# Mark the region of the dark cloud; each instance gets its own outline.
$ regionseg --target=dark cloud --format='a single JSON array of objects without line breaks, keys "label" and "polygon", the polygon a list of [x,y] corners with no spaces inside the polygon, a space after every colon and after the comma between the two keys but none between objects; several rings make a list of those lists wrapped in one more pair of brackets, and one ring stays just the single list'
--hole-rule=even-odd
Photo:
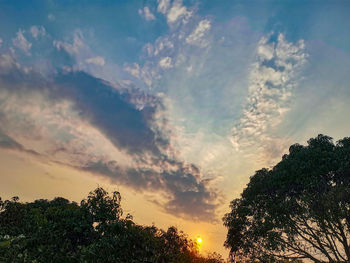
[{"label": "dark cloud", "polygon": [[160,103],[155,105],[150,105],[140,110],[135,108],[135,106],[127,101],[129,93],[123,94],[106,83],[83,72],[75,72],[77,73],[61,74],[54,79],[57,86],[54,90],[53,96],[58,97],[64,97],[74,101],[76,107],[82,117],[88,119],[92,125],[97,127],[119,148],[125,149],[132,154],[142,154],[145,152],[151,152],[156,155],[160,155],[159,145],[167,142],[162,138],[157,138],[157,135],[150,126],[153,121],[154,113]]},{"label": "dark cloud", "polygon": [[28,153],[32,155],[39,156],[40,154],[35,151],[26,149],[25,147],[11,138],[0,130],[0,148],[17,150],[18,151],[24,152]]},{"label": "dark cloud", "polygon": [[156,204],[161,205],[166,212],[179,216],[196,220],[207,221],[215,221],[215,211],[218,205],[219,194],[209,189],[206,180],[201,180],[200,170],[193,164],[188,165],[181,162],[177,162],[173,169],[169,170],[156,171],[155,169],[137,169],[133,168],[123,169],[118,166],[116,162],[109,162],[105,163],[101,161],[92,163],[83,168],[83,170],[108,176],[113,181],[121,183],[141,191],[145,190],[161,192],[167,195],[166,202],[159,200],[153,200]]},{"label": "dark cloud", "polygon": [[[119,91],[108,83],[83,72],[71,72],[58,74],[52,79],[47,79],[33,71],[29,72],[24,72],[10,56],[1,55],[0,58],[0,70],[4,70],[0,76],[0,84],[3,83],[2,88],[6,88],[13,92],[23,92],[35,90],[39,90],[47,92],[50,100],[56,101],[64,99],[73,101],[82,118],[86,119],[93,125],[99,128],[118,148],[122,148],[132,154],[142,154],[145,152],[151,152],[156,155],[160,155],[160,148],[166,148],[168,144],[168,139],[155,127],[151,127],[154,120],[154,113],[162,106],[161,102],[154,97],[146,96],[140,93],[133,94],[126,90],[123,92]],[[141,109],[137,109],[133,103],[131,103],[135,96],[143,97],[146,101],[146,105]],[[147,99],[152,103],[147,103]]]},{"label": "dark cloud", "polygon": [[[80,118],[85,120],[100,131],[121,151],[132,157],[136,164],[126,168],[124,164],[119,165],[119,160],[107,160],[101,156],[99,160],[90,161],[83,163],[72,163],[56,160],[53,152],[48,158],[53,161],[105,176],[116,182],[142,191],[146,190],[161,193],[166,199],[156,202],[162,205],[163,209],[169,213],[194,219],[208,221],[214,220],[217,206],[218,194],[208,187],[207,182],[202,180],[202,176],[199,168],[192,164],[187,164],[179,160],[174,156],[168,156],[167,152],[171,152],[169,135],[156,125],[156,114],[163,109],[162,101],[156,97],[144,94],[136,90],[119,89],[109,83],[83,72],[75,72],[59,73],[50,78],[44,77],[32,71],[26,71],[13,61],[9,60],[5,65],[7,70],[6,74],[0,74],[0,81],[1,89],[7,89],[7,92],[24,95],[34,91],[39,91],[47,96],[47,102],[71,101]],[[10,137],[4,134],[0,138],[0,147],[4,147],[24,151],[29,151]],[[59,147],[59,151],[74,155],[73,149]],[[18,131],[14,134],[18,135]]]},{"label": "dark cloud", "polygon": [[1,148],[18,149],[23,149],[23,146],[5,134],[0,131],[0,146]]}]

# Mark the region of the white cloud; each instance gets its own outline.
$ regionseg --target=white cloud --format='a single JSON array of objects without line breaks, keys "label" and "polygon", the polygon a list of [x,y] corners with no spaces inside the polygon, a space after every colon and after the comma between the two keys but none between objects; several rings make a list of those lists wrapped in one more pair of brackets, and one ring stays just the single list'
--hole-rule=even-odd
[{"label": "white cloud", "polygon": [[165,68],[163,69],[170,68],[173,66],[172,63],[172,59],[169,57],[166,57],[162,58],[159,62],[160,67]]},{"label": "white cloud", "polygon": [[157,40],[155,44],[153,46],[153,56],[157,56],[161,54],[162,53],[168,53],[174,48],[174,44],[168,39],[170,38],[165,37]]},{"label": "white cloud", "polygon": [[97,54],[92,50],[88,44],[89,40],[84,37],[83,32],[79,29],[77,29],[74,34],[72,39],[68,41],[54,40],[53,45],[57,50],[67,52],[73,59],[73,61],[61,66],[63,70],[67,71],[83,71],[88,73],[98,78],[102,78],[111,82],[118,86],[119,81],[125,77],[125,71],[118,65],[113,63],[109,60]]},{"label": "white cloud", "polygon": [[145,51],[149,57],[152,56],[153,56],[153,45],[149,43],[148,42],[145,46],[144,44],[143,51]]},{"label": "white cloud", "polygon": [[40,36],[45,36],[46,32],[45,28],[42,26],[32,26],[30,29],[30,31],[33,37],[36,39]]},{"label": "white cloud", "polygon": [[140,65],[136,63],[133,63],[131,66],[127,66],[129,65],[124,66],[124,70],[134,76],[134,77],[143,81],[149,86],[151,86],[153,82],[152,83],[152,79],[154,78],[154,75],[152,76],[153,71],[150,72],[147,67],[147,65],[142,67],[138,66]]},{"label": "white cloud", "polygon": [[55,16],[54,15],[50,13],[49,15],[48,13],[48,20],[53,21],[55,20]]},{"label": "white cloud", "polygon": [[170,9],[167,13],[167,22],[170,24],[175,23],[178,19],[183,17],[187,17],[191,16],[192,12],[188,11],[186,7],[182,5],[182,1],[180,0],[175,0],[173,3],[172,7]]},{"label": "white cloud", "polygon": [[208,45],[208,43],[207,41],[203,39],[204,35],[210,30],[211,26],[211,24],[209,20],[205,19],[205,20],[200,21],[198,25],[190,35],[186,38],[186,42],[189,44],[195,45],[200,47],[204,47]]},{"label": "white cloud", "polygon": [[23,52],[28,56],[30,56],[30,50],[32,46],[32,43],[31,43],[27,40],[23,34],[26,31],[22,31],[21,28],[17,33],[15,38],[12,39],[13,45],[19,49]]},{"label": "white cloud", "polygon": [[104,66],[105,64],[105,60],[104,58],[100,56],[95,56],[97,57],[92,57],[85,60],[85,62],[89,64],[93,64],[99,66]]},{"label": "white cloud", "polygon": [[257,49],[257,53],[260,57],[261,59],[265,59],[269,60],[273,58],[274,54],[274,46],[272,45],[259,45]]},{"label": "white cloud", "polygon": [[157,11],[163,14],[166,14],[170,6],[170,0],[158,0],[158,4]]},{"label": "white cloud", "polygon": [[57,50],[63,50],[67,52],[68,54],[73,55],[78,55],[80,50],[86,46],[83,40],[83,36],[82,36],[81,32],[77,32],[74,34],[73,43],[73,44],[61,41],[56,41],[56,39],[53,43],[54,47],[56,47]]},{"label": "white cloud", "polygon": [[150,11],[149,7],[145,6],[147,7],[145,7],[142,9],[144,10],[140,9],[138,11],[139,14],[144,16],[144,17],[147,21],[154,20],[155,20],[155,18],[154,14]]},{"label": "white cloud", "polygon": [[289,109],[289,104],[293,91],[297,85],[296,77],[300,69],[306,61],[307,55],[305,51],[304,43],[301,39],[298,43],[290,43],[285,39],[283,34],[279,34],[276,42],[269,41],[269,36],[261,39],[256,50],[257,60],[252,66],[250,77],[249,93],[240,119],[233,129],[232,143],[235,148],[244,150],[254,145],[258,149],[267,151],[276,157],[279,156],[284,145],[280,138],[273,137],[271,133],[282,121],[285,114]]},{"label": "white cloud", "polygon": [[132,75],[137,78],[139,78],[140,74],[140,66],[136,63],[135,63],[131,66],[125,66],[124,69],[126,71]]}]

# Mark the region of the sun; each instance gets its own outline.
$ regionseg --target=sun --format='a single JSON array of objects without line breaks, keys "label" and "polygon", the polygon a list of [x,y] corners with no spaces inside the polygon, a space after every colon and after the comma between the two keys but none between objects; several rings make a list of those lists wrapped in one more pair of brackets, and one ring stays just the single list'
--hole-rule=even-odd
[{"label": "sun", "polygon": [[203,241],[201,237],[197,237],[196,242],[199,244],[201,244]]}]

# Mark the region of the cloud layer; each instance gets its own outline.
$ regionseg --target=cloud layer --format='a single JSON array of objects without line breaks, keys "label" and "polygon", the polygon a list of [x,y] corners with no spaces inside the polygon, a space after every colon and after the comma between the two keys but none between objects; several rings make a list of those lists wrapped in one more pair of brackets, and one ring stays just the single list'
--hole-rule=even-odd
[{"label": "cloud layer", "polygon": [[161,98],[144,94],[138,90],[119,89],[114,85],[83,72],[77,71],[56,73],[49,78],[30,70],[24,71],[22,66],[7,54],[1,54],[0,59],[1,72],[0,79],[0,123],[3,128],[0,138],[0,147],[34,153],[47,160],[108,177],[114,182],[123,184],[135,189],[157,193],[162,197],[155,200],[167,212],[189,218],[207,221],[214,220],[218,201],[218,194],[211,189],[208,182],[203,179],[199,168],[192,164],[188,164],[178,159],[171,145],[171,138],[161,129],[167,122],[160,114],[163,108]]}]

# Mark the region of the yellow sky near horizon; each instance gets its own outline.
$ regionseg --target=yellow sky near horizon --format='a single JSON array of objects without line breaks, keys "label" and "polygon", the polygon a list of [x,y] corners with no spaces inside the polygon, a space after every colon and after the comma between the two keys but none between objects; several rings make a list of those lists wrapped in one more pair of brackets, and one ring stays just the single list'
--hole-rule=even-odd
[{"label": "yellow sky near horizon", "polygon": [[0,174],[2,177],[0,187],[0,196],[3,200],[8,199],[14,196],[18,196],[22,202],[29,202],[39,199],[52,199],[58,196],[66,198],[72,201],[79,202],[87,196],[89,192],[99,186],[110,192],[117,190],[121,193],[124,216],[128,213],[132,215],[136,223],[144,225],[154,225],[159,228],[166,229],[172,225],[183,231],[190,239],[194,240],[200,235],[203,240],[200,251],[204,255],[209,252],[217,252],[227,258],[228,252],[223,246],[224,241],[226,234],[226,230],[223,226],[221,220],[215,223],[201,222],[174,216],[166,213],[158,206],[152,202],[146,193],[140,193],[135,190],[124,186],[113,184],[107,179],[101,176],[97,176],[90,173],[76,170],[69,167],[55,164],[38,162],[30,156],[26,154],[10,150],[0,149],[0,157],[3,165],[0,166]]}]

